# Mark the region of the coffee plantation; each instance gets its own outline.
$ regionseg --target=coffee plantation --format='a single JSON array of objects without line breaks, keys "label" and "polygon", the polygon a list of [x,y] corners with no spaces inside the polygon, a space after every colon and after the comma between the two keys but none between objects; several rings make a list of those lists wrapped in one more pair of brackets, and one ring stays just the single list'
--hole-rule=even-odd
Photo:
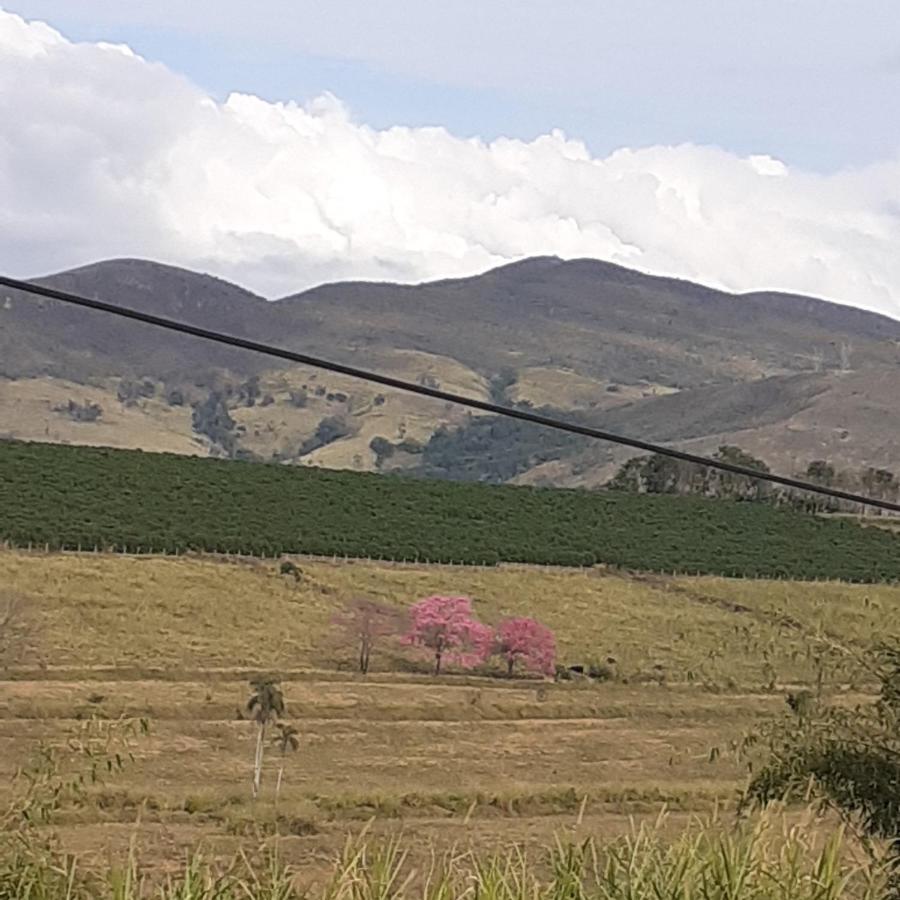
[{"label": "coffee plantation", "polygon": [[647,571],[873,582],[900,579],[900,537],[881,529],[863,527],[850,520],[818,517],[761,503],[664,496],[441,482],[372,474],[87,447],[0,441],[0,540],[17,546],[169,553],[204,551],[271,557],[286,553],[474,564],[513,562],[569,566],[602,564]]}]

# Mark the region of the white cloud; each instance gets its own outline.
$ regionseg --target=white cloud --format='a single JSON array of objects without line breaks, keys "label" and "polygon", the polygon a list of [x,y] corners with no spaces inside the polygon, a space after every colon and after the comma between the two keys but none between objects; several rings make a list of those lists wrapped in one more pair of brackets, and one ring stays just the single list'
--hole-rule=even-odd
[{"label": "white cloud", "polygon": [[437,127],[377,130],[355,122],[338,100],[326,95],[304,105],[274,104],[238,93],[220,104],[183,78],[118,46],[72,43],[51,29],[0,11],[0,267],[28,275],[113,255],[140,255],[215,271],[273,296],[326,280],[351,277],[414,280],[470,273],[526,255],[592,256],[738,290],[774,288],[815,294],[900,316],[900,159],[824,177],[797,171],[764,154],[743,158],[715,148],[689,145],[620,150],[604,158],[592,157],[583,144],[555,131],[530,142],[462,140]]}]

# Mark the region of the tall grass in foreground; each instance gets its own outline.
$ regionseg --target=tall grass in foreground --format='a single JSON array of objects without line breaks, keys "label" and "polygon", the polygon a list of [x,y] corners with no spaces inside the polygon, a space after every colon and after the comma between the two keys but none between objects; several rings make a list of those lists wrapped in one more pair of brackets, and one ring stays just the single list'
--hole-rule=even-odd
[{"label": "tall grass in foreground", "polygon": [[515,848],[491,855],[471,850],[425,853],[424,863],[400,838],[373,842],[367,835],[349,840],[328,877],[315,884],[305,879],[303,870],[286,865],[277,842],[223,866],[197,855],[187,860],[177,875],[165,879],[143,872],[136,851],[122,868],[96,872],[82,871],[74,858],[21,845],[8,844],[0,862],[0,900],[237,900],[488,900],[773,900],[875,900],[888,894],[886,865],[869,856],[855,862],[853,848],[839,829],[817,843],[809,824],[781,829],[773,816],[765,816],[752,825],[730,828],[714,821],[692,826],[673,839],[665,840],[659,826],[637,828],[628,835],[608,842],[562,840],[538,854]]}]

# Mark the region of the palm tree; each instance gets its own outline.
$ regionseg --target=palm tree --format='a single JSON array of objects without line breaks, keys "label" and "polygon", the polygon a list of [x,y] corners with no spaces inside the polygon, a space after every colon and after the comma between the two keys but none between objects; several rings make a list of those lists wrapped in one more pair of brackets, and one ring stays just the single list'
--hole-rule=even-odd
[{"label": "palm tree", "polygon": [[267,726],[285,714],[285,703],[279,683],[272,679],[257,679],[250,682],[252,693],[247,703],[247,709],[256,723],[258,728],[252,788],[252,795],[255,800],[259,796],[262,770],[265,737]]},{"label": "palm tree", "polygon": [[274,738],[275,742],[281,753],[282,758],[277,780],[275,794],[275,802],[277,806],[280,792],[285,764],[285,758],[288,752],[296,752],[299,748],[299,732],[294,726],[283,723],[277,723],[278,733]]}]

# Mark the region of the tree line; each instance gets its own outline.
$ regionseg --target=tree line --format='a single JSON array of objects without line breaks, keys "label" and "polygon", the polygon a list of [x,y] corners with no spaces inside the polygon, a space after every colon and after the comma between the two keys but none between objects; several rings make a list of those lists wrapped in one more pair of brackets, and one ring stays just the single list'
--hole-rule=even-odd
[{"label": "tree line", "polygon": [[[860,513],[860,504],[777,485],[745,476],[657,454],[634,457],[622,465],[607,485],[610,490],[635,493],[699,496],[713,499],[763,501],[808,512],[833,512]],[[814,484],[864,494],[878,500],[900,501],[900,482],[893,472],[881,468],[839,469],[827,460],[814,460],[795,475]],[[767,473],[771,471],[766,462],[733,445],[722,445],[713,455],[714,459]]]}]

